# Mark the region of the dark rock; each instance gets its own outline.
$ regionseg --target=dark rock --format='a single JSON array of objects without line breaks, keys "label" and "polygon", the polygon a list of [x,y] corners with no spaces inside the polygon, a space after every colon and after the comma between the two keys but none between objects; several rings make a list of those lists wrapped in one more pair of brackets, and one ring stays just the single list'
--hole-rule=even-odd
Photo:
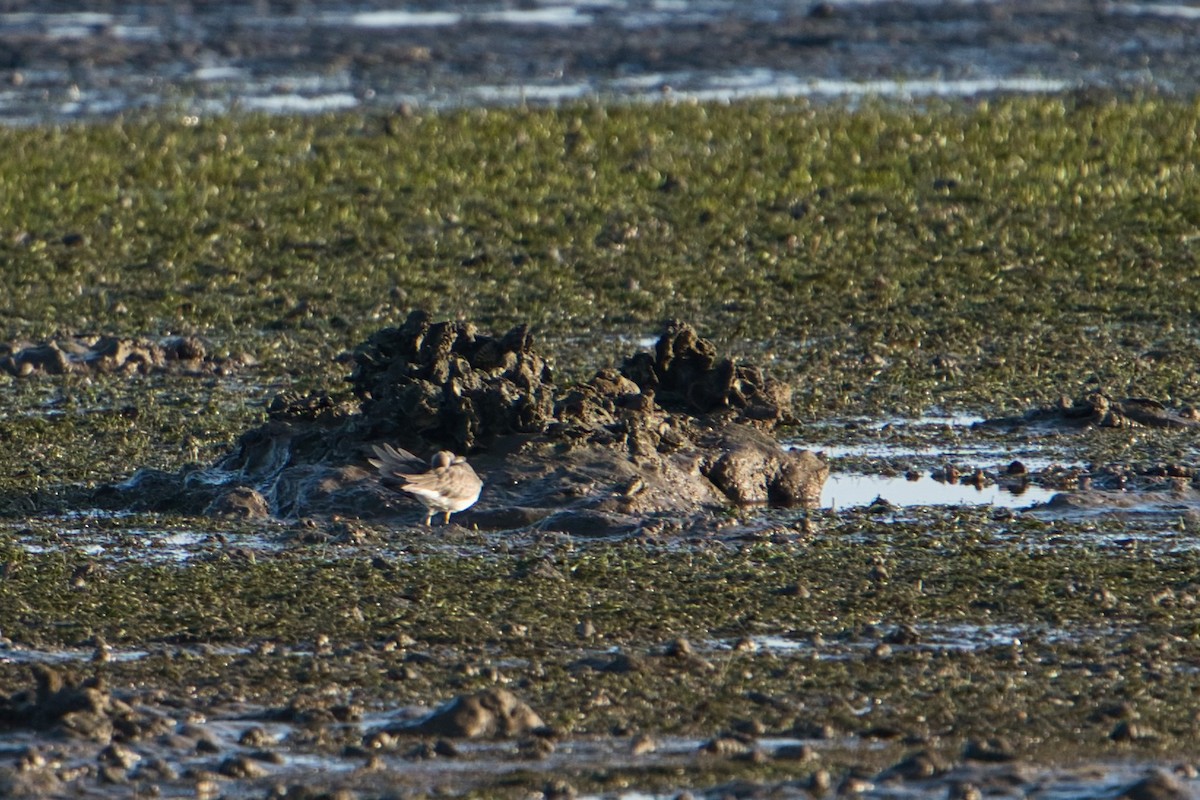
[{"label": "dark rock", "polygon": [[246,729],[238,739],[239,744],[246,747],[261,748],[269,746],[275,743],[274,738],[261,726],[256,725]]},{"label": "dark rock", "polygon": [[817,752],[811,745],[805,744],[787,744],[776,749],[774,753],[774,759],[782,761],[808,761],[817,758]]},{"label": "dark rock", "polygon": [[1116,800],[1192,800],[1195,796],[1181,781],[1170,774],[1161,770],[1155,770],[1145,777],[1121,789],[1116,796]]},{"label": "dark rock", "polygon": [[546,800],[571,800],[577,796],[577,791],[571,784],[562,779],[556,779],[547,783],[542,792],[542,797]]},{"label": "dark rock", "polygon": [[232,756],[222,761],[218,768],[220,774],[227,777],[241,779],[249,779],[262,777],[268,774],[268,770],[247,756]]},{"label": "dark rock", "polygon": [[342,419],[353,413],[353,409],[347,405],[336,401],[326,393],[305,394],[289,391],[285,391],[273,397],[268,407],[268,417],[273,420],[305,420],[327,422]]},{"label": "dark rock", "polygon": [[878,776],[878,780],[893,780],[897,779],[907,781],[924,780],[939,776],[949,771],[950,766],[936,754],[930,751],[923,750],[912,754],[885,770]]},{"label": "dark rock", "polygon": [[625,653],[620,652],[610,655],[590,657],[581,659],[570,664],[573,670],[584,669],[590,669],[601,672],[622,674],[641,671],[645,669],[645,663],[641,658]]},{"label": "dark rock", "polygon": [[270,512],[266,499],[255,489],[245,486],[233,486],[226,490],[220,495],[206,508],[205,513],[216,516],[233,517],[248,519],[257,519],[269,517]]},{"label": "dark rock", "polygon": [[113,743],[102,749],[98,755],[98,759],[105,764],[127,770],[133,767],[137,762],[141,760],[141,756],[129,749],[119,744]]},{"label": "dark rock", "polygon": [[1108,737],[1117,742],[1128,742],[1149,740],[1156,738],[1156,733],[1141,723],[1127,719],[1117,722]]},{"label": "dark rock", "polygon": [[996,763],[1004,763],[1016,760],[1015,752],[1009,743],[997,737],[985,740],[971,739],[964,745],[963,758],[981,762]]},{"label": "dark rock", "polygon": [[711,739],[700,746],[699,752],[708,755],[730,758],[745,755],[751,752],[752,746],[738,737],[722,736]]},{"label": "dark rock", "polygon": [[625,361],[621,374],[636,383],[643,393],[652,394],[664,409],[695,414],[730,411],[743,421],[772,425],[790,419],[791,388],[768,377],[758,367],[737,364],[731,360],[720,358],[712,342],[699,336],[689,324],[670,320],[655,347],[655,354],[639,353]]},{"label": "dark rock", "polygon": [[380,422],[382,436],[416,432],[423,440],[463,453],[505,434],[542,432],[553,418],[553,385],[548,364],[536,351],[527,326],[518,326],[499,338],[480,335],[471,323],[432,322],[427,312],[414,310],[401,328],[390,328],[377,332],[354,352],[356,368],[348,380],[362,403],[363,414]]},{"label": "dark rock", "polygon": [[889,644],[909,646],[919,644],[921,640],[920,635],[914,626],[908,623],[903,623],[883,637],[883,641]]},{"label": "dark rock", "polygon": [[[19,691],[8,697],[0,697],[0,727],[52,730],[72,738],[83,739],[109,744],[115,733],[128,740],[161,730],[152,719],[136,712],[128,705],[110,694],[99,680],[91,679],[73,685],[64,680],[59,672],[44,665],[31,667],[36,688],[32,691]],[[104,751],[114,756],[117,750]]]},{"label": "dark rock", "polygon": [[474,694],[459,696],[420,720],[389,726],[383,729],[385,733],[437,736],[456,738],[509,738],[532,733],[545,727],[544,722],[529,706],[505,689],[492,688]]}]

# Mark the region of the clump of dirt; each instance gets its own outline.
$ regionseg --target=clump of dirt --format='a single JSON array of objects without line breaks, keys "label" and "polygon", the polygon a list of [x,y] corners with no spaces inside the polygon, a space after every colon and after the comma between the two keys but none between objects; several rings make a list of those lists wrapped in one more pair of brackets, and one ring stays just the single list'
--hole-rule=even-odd
[{"label": "clump of dirt", "polygon": [[755,423],[767,428],[790,421],[791,387],[769,377],[757,366],[736,363],[730,359],[720,357],[711,341],[700,338],[690,325],[674,321],[667,323],[666,329],[658,341],[653,355],[644,352],[636,354],[625,361],[621,374],[635,382],[642,392],[654,397],[662,408],[675,412],[701,415],[730,410],[740,422]]},{"label": "clump of dirt", "polygon": [[234,359],[214,355],[204,340],[193,336],[169,337],[160,341],[102,336],[53,339],[38,343],[16,343],[0,344],[0,369],[15,377],[27,377],[39,374],[58,375],[72,373],[138,373],[173,372],[181,374],[222,374],[247,364],[250,359],[247,355]]},{"label": "clump of dirt", "polygon": [[445,449],[466,455],[486,485],[478,505],[455,518],[484,528],[507,529],[538,523],[549,529],[581,535],[604,535],[642,530],[650,516],[693,517],[731,506],[762,504],[816,506],[829,468],[815,453],[782,449],[770,432],[790,417],[790,389],[755,367],[719,357],[713,344],[684,322],[668,322],[654,352],[631,355],[620,370],[602,369],[589,381],[560,391],[527,326],[519,326],[500,336],[482,334],[467,322],[434,322],[426,312],[416,311],[399,327],[380,330],[356,349],[350,383],[359,407],[324,396],[281,395],[271,403],[268,423],[243,435],[232,452],[212,466],[171,475],[147,469],[100,495],[123,507],[252,517],[333,514],[379,517],[401,513],[416,520],[415,505],[383,488],[366,461],[372,443],[389,442],[421,455]]},{"label": "clump of dirt", "polygon": [[481,335],[473,324],[465,322],[432,322],[428,314],[416,312],[399,328],[387,328],[376,333],[354,351],[355,370],[348,380],[361,403],[362,414],[377,423],[379,435],[442,446],[466,454],[504,435],[542,432],[554,418],[554,388],[548,363],[536,351],[528,326],[519,326],[500,337]]}]

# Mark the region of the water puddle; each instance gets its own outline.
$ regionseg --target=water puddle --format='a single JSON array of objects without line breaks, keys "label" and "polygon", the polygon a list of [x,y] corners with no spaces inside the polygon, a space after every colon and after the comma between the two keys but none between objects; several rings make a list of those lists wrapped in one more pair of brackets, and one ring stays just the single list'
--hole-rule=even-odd
[{"label": "water puddle", "polygon": [[[1200,492],[1190,486],[1179,490],[1159,491],[1150,490],[1134,491],[1110,491],[1086,490],[1058,493],[1049,501],[1029,511],[1032,516],[1048,521],[1063,520],[1082,522],[1104,519],[1115,520],[1158,520],[1171,523],[1172,530],[1157,530],[1153,538],[1157,541],[1181,533],[1191,540],[1200,521]],[[1128,534],[1123,528],[1114,534],[1117,541],[1128,539]]]},{"label": "water puddle", "polygon": [[57,665],[107,661],[122,662],[138,661],[150,655],[148,651],[135,649],[127,650],[114,650],[106,648],[65,648],[49,650],[31,649],[15,644],[2,644],[0,648],[0,663],[15,664],[34,664]]},{"label": "water puddle", "polygon": [[446,12],[398,10],[359,11],[347,14],[337,12],[321,16],[320,22],[325,25],[346,25],[356,28],[373,29],[439,27],[459,25],[463,18],[463,14],[458,12]]},{"label": "water puddle", "polygon": [[821,495],[821,507],[833,509],[872,505],[881,500],[894,507],[910,507],[948,505],[990,505],[1007,508],[1024,508],[1048,501],[1059,492],[1027,483],[999,484],[977,486],[938,480],[924,474],[914,479],[860,474],[832,474],[824,485]]},{"label": "water puddle", "polygon": [[808,656],[823,660],[839,660],[851,657],[859,657],[884,642],[897,651],[909,650],[927,652],[975,652],[998,648],[1020,647],[1033,643],[1081,642],[1091,639],[1116,637],[1116,631],[1110,627],[1068,631],[1043,625],[953,623],[941,625],[919,624],[907,627],[887,626],[860,636],[823,638],[798,637],[775,634],[754,635],[746,638],[718,640],[709,644],[714,651],[746,650],[769,653],[781,656]]},{"label": "water puddle", "polygon": [[146,564],[182,565],[195,560],[231,557],[251,559],[284,551],[288,545],[287,537],[276,530],[260,533],[194,529],[154,528],[154,519],[143,519],[144,515],[92,511],[87,513],[75,512],[56,518],[46,518],[36,527],[21,525],[3,526],[8,540],[27,553],[64,552],[110,562],[134,561]]},{"label": "water puddle", "polygon": [[[821,453],[830,463],[832,473],[822,489],[820,507],[831,509],[868,506],[878,502],[893,507],[963,505],[1023,508],[1048,502],[1060,490],[1044,487],[1028,479],[1043,470],[1061,467],[1066,460],[1039,441],[1018,449],[1010,442],[973,427],[983,418],[969,414],[936,413],[910,419],[854,420],[813,426],[814,437],[808,442],[788,442],[789,449],[808,449]],[[1010,474],[1009,466],[1018,459],[1023,467],[1019,474]]]},{"label": "water puddle", "polygon": [[1200,7],[1182,4],[1164,3],[1110,3],[1105,6],[1105,13],[1144,16],[1154,16],[1193,21],[1200,20]]},{"label": "water puddle", "polygon": [[964,97],[992,93],[1052,93],[1065,91],[1074,87],[1071,81],[1040,78],[991,78],[944,80],[870,80],[862,81],[807,78],[769,70],[754,69],[704,76],[701,86],[670,86],[673,96],[701,102],[726,102],[755,99],[786,99],[801,98],[856,99],[875,97],[909,100],[934,97]]}]

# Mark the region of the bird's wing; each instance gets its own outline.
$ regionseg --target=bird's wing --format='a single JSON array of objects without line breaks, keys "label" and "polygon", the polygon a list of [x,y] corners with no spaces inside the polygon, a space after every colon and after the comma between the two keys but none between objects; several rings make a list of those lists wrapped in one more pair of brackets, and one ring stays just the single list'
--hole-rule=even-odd
[{"label": "bird's wing", "polygon": [[454,486],[454,477],[449,469],[441,468],[424,473],[404,476],[407,482],[404,488],[408,490],[417,490],[422,493],[437,494],[444,494]]},{"label": "bird's wing", "polygon": [[408,451],[401,448],[395,448],[386,443],[381,446],[377,445],[371,446],[377,458],[368,458],[368,462],[379,469],[384,476],[407,479],[427,468],[426,463]]}]

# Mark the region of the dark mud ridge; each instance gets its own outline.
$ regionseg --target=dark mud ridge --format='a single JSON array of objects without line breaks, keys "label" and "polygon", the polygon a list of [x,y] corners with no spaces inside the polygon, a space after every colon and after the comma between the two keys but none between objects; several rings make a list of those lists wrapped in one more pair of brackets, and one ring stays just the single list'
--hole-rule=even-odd
[{"label": "dark mud ridge", "polygon": [[1190,406],[1175,410],[1156,400],[1149,398],[1113,398],[1100,391],[1093,391],[1073,400],[1065,396],[1054,403],[1033,409],[1019,416],[991,419],[977,424],[982,427],[1005,428],[1012,429],[1026,427],[1053,429],[1077,429],[1090,427],[1111,428],[1141,427],[1171,429],[1185,429],[1200,426],[1200,411]]},{"label": "dark mud ridge", "polygon": [[0,343],[0,369],[15,377],[28,377],[40,374],[58,375],[74,373],[130,373],[145,374],[163,372],[200,375],[225,374],[240,367],[252,365],[254,359],[246,354],[233,359],[214,355],[206,342],[198,337],[187,336],[169,337],[159,341],[103,336],[67,337],[35,343]]},{"label": "dark mud ridge", "polygon": [[425,517],[417,502],[383,487],[366,461],[372,444],[387,442],[425,456],[442,448],[466,455],[485,483],[481,500],[454,521],[488,530],[533,526],[578,535],[611,535],[714,522],[720,509],[757,504],[816,506],[829,467],[811,451],[784,451],[770,433],[790,418],[791,390],[754,367],[723,358],[686,323],[668,322],[653,352],[634,353],[619,369],[602,369],[588,382],[559,390],[525,325],[500,336],[483,335],[466,322],[436,322],[418,310],[400,327],[380,330],[356,349],[350,382],[357,404],[320,396],[279,395],[269,406],[269,422],[243,435],[232,452],[209,467],[191,466],[173,474],[144,468],[123,484],[102,488],[96,498],[101,505],[138,510],[294,518],[335,514],[418,522]]},{"label": "dark mud ridge", "polygon": [[[1164,461],[1145,464],[1096,464],[1048,470],[1039,476],[1041,484],[1063,490],[1049,501],[1031,508],[1035,514],[1051,518],[1107,514],[1116,516],[1155,514],[1174,516],[1182,514],[1194,515],[1200,507],[1200,473],[1193,464]],[[986,420],[976,424],[977,428],[1050,433],[1076,431],[1083,433],[1103,429],[1153,429],[1170,432],[1192,430],[1200,427],[1200,411],[1191,406],[1172,408],[1157,400],[1143,397],[1115,398],[1101,391],[1091,391],[1073,400],[1065,396],[1055,402],[1032,409],[1020,415]]]}]

